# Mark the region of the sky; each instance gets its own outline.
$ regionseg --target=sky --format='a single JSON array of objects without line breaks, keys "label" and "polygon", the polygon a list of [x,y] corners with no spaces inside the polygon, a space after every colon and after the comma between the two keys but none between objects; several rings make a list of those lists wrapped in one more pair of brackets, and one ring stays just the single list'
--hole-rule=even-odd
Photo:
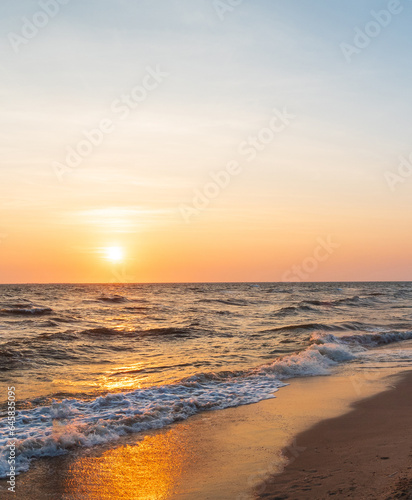
[{"label": "sky", "polygon": [[0,21],[0,283],[275,281],[325,281],[412,280],[411,194],[412,190],[412,68],[410,64],[412,5],[411,0],[312,0],[84,0],[2,1]]}]

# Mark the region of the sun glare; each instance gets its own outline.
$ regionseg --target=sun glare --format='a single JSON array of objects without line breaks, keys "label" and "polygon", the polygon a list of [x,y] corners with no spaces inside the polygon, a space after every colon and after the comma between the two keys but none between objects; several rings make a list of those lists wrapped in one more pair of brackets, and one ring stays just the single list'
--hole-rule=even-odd
[{"label": "sun glare", "polygon": [[124,256],[123,249],[119,247],[107,247],[105,252],[106,254],[106,258],[114,262],[118,262],[122,260]]}]

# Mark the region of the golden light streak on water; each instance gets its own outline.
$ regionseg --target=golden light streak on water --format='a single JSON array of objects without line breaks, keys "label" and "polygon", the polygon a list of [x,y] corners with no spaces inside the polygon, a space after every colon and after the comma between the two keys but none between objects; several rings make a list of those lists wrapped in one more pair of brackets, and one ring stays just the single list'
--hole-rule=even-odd
[{"label": "golden light streak on water", "polygon": [[182,472],[184,462],[188,459],[185,446],[172,431],[146,437],[142,442],[132,446],[128,445],[109,450],[97,457],[83,457],[70,466],[63,488],[68,498],[73,499],[126,500],[162,500],[169,498],[177,484]]}]

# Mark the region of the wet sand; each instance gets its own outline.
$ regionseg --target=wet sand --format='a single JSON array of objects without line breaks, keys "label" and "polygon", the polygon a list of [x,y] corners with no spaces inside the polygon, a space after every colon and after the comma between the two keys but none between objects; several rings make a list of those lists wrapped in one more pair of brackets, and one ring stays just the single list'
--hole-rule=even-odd
[{"label": "wet sand", "polygon": [[[332,474],[346,466],[337,463],[347,445],[347,460],[371,461],[363,442],[352,436],[328,439],[328,427],[319,431],[317,425],[328,425],[339,420],[326,420],[350,412],[352,402],[385,391],[399,379],[347,375],[293,379],[289,386],[276,392],[276,398],[255,404],[219,411],[205,412],[159,431],[154,431],[145,436],[130,436],[109,445],[74,451],[68,455],[35,461],[29,471],[17,477],[16,495],[7,493],[5,481],[0,481],[0,497],[22,500],[59,499],[67,500],[94,499],[104,500],[113,499],[245,500],[254,499],[260,494],[264,498],[331,498],[318,495],[333,493],[332,498],[363,498],[356,496],[340,496],[339,488],[351,488],[350,479],[342,477],[337,483]],[[410,396],[402,382],[399,390],[382,393],[382,398],[392,394],[391,411],[383,409],[392,421],[398,415],[397,426],[387,426],[385,438],[390,444],[398,441],[400,424],[405,425],[405,402]],[[393,450],[382,445],[372,452],[379,456],[370,467],[378,476],[381,472],[392,474],[392,465],[405,467],[404,458],[408,436],[406,427],[400,453],[395,456]],[[358,428],[357,420],[371,422],[366,433],[376,435],[374,422],[362,404],[379,401],[379,397],[356,406],[356,411],[343,418],[352,418],[351,426]],[[334,463],[329,474],[321,472],[321,464],[313,465],[312,461],[319,456],[322,463],[322,448],[336,453],[335,462],[326,457],[324,467]],[[288,461],[292,461],[284,473],[280,474]],[[360,454],[357,448],[359,442],[364,449]],[[306,435],[300,433],[315,425]],[[379,402],[371,413],[378,413]],[[322,489],[316,490],[318,482],[322,482]],[[303,460],[312,454],[308,464]],[[276,497],[278,489],[284,497]],[[356,443],[344,442],[355,438]]]},{"label": "wet sand", "polygon": [[390,390],[353,404],[353,410],[344,416],[323,421],[298,436],[297,439],[303,451],[292,460],[282,473],[261,484],[256,491],[261,499],[269,500],[294,499],[375,499],[412,499],[412,372],[408,372],[404,377],[393,377]]}]

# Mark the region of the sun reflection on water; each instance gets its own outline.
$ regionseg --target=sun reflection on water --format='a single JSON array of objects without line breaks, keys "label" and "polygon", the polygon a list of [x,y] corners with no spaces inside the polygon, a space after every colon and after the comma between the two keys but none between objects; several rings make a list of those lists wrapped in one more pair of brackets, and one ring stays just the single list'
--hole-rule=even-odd
[{"label": "sun reflection on water", "polygon": [[83,457],[79,459],[70,466],[64,486],[65,493],[71,498],[110,500],[126,499],[131,500],[162,500],[170,497],[181,476],[184,464],[187,459],[187,453],[184,443],[170,430],[169,432],[148,436],[142,441],[134,445],[125,445],[106,451],[101,456]]}]

